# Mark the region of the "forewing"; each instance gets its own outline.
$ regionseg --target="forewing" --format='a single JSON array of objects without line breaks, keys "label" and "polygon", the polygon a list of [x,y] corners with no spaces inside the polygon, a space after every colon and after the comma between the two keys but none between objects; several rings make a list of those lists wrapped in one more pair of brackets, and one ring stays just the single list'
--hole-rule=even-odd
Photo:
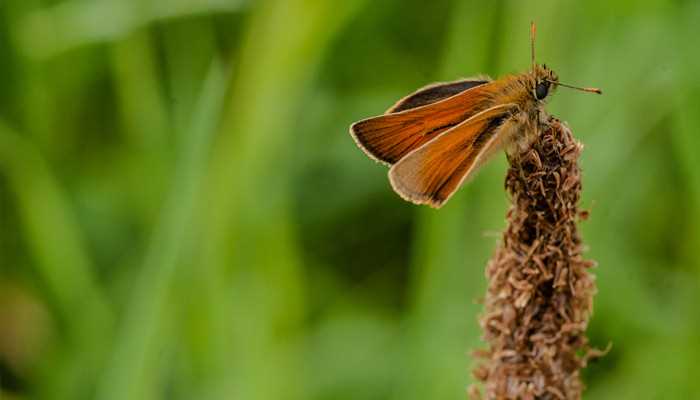
[{"label": "forewing", "polygon": [[409,109],[418,107],[433,103],[438,101],[455,95],[471,88],[482,85],[489,82],[491,78],[485,77],[479,77],[477,78],[472,78],[451,82],[447,82],[435,83],[424,87],[398,101],[398,102],[385,112],[386,114],[400,112]]},{"label": "forewing", "polygon": [[350,129],[351,134],[360,148],[372,158],[390,165],[394,164],[407,154],[472,116],[488,107],[492,99],[492,95],[497,89],[492,82],[473,87],[455,95],[428,104],[405,110],[363,120],[352,125]]},{"label": "forewing", "polygon": [[506,104],[487,109],[479,113],[408,154],[392,167],[388,173],[393,188],[403,198],[417,204],[426,204],[437,208],[441,207],[462,184],[467,177],[473,173],[486,153],[499,144],[498,130],[503,121],[518,110],[518,106],[514,104]]}]

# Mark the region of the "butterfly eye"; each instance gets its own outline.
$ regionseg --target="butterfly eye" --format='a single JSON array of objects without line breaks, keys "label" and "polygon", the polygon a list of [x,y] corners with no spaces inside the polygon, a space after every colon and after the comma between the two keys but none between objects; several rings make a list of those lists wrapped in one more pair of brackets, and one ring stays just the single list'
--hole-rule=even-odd
[{"label": "butterfly eye", "polygon": [[546,82],[541,82],[537,84],[535,91],[535,96],[537,100],[541,100],[545,98],[547,96],[549,87],[549,82],[544,81]]}]

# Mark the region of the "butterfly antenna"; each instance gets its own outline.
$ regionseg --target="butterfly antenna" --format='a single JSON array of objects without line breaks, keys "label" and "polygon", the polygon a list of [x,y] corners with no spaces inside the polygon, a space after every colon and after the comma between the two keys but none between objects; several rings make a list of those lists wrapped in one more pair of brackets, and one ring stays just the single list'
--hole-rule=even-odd
[{"label": "butterfly antenna", "polygon": [[602,90],[598,88],[586,87],[579,87],[571,85],[561,83],[549,80],[546,81],[550,83],[556,85],[574,89],[582,91],[591,93],[602,94]]},{"label": "butterfly antenna", "polygon": [[531,56],[532,70],[534,73],[535,69],[535,48],[536,26],[534,22],[535,21],[531,21],[530,37],[531,41]]}]

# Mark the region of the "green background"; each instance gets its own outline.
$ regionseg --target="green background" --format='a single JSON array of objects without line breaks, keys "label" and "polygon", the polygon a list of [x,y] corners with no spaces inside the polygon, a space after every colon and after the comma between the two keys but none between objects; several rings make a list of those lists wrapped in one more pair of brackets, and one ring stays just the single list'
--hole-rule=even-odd
[{"label": "green background", "polygon": [[473,364],[468,351],[479,346],[478,299],[485,291],[484,267],[500,236],[508,203],[502,184],[507,162],[500,154],[439,211],[410,205],[391,192],[384,167],[367,159],[346,132],[353,121],[380,113],[400,97],[425,84],[484,73],[495,77],[529,68],[529,21],[538,23],[537,59],[557,71],[562,82],[603,88],[603,97],[561,89],[550,99],[549,111],[569,124],[585,146],[582,161],[584,189],[582,207],[592,211],[581,227],[600,287],[589,331],[594,346],[614,345],[610,354],[586,369],[587,399],[688,399],[700,397],[700,79],[700,4],[696,1],[577,1],[341,0],[127,0],[73,1],[5,0],[0,2],[0,377],[3,399],[465,399]]}]

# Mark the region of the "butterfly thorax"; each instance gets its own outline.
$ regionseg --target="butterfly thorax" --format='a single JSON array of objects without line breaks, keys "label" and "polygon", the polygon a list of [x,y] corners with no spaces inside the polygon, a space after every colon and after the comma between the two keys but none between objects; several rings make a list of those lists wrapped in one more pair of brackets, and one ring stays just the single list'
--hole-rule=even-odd
[{"label": "butterfly thorax", "polygon": [[536,65],[534,71],[529,71],[524,73],[505,76],[491,83],[493,87],[490,105],[506,104],[510,103],[517,104],[520,110],[529,114],[535,115],[545,105],[545,101],[548,95],[552,93],[558,81],[557,75],[545,66]]},{"label": "butterfly thorax", "polygon": [[546,103],[546,99],[558,82],[558,78],[555,73],[544,66],[537,65],[534,70],[519,74],[508,75],[491,82],[490,98],[484,106],[486,108],[507,104],[517,105],[517,111],[508,118],[502,121],[499,135],[501,142],[507,153],[514,155],[519,153],[528,147],[535,137],[536,127],[544,113],[544,107]]}]

